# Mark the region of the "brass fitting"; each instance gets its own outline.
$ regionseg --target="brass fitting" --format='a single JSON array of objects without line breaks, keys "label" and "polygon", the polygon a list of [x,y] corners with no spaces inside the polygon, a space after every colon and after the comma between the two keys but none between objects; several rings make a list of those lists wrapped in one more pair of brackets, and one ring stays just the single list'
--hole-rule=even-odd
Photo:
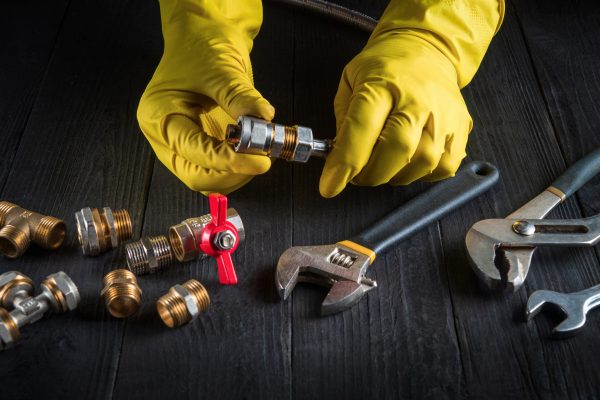
[{"label": "brass fitting", "polygon": [[27,249],[32,241],[41,247],[52,250],[56,249],[61,246],[64,241],[66,234],[66,224],[61,220],[51,216],[47,216],[27,210],[10,202],[0,201],[0,253],[9,258],[16,258],[22,255]]},{"label": "brass fitting", "polygon": [[136,275],[143,275],[153,273],[169,265],[173,262],[173,257],[170,245],[168,239],[163,235],[151,237],[144,237],[136,242],[130,243],[125,246],[127,267],[132,272]]},{"label": "brass fitting", "polygon": [[[20,339],[20,329],[24,326],[35,322],[42,318],[47,311],[51,310],[57,313],[63,313],[68,310],[75,310],[80,300],[79,290],[68,275],[61,271],[48,276],[41,284],[42,293],[32,298],[33,287],[29,278],[15,270],[0,275],[0,299],[2,299],[2,307],[0,307],[0,350],[7,348]],[[8,311],[9,306],[13,311]]]},{"label": "brass fitting", "polygon": [[118,247],[119,243],[132,238],[132,224],[130,216],[126,209],[118,210],[113,212],[110,207],[104,207],[101,212],[96,208],[86,207],[75,213],[77,226],[78,238],[84,255],[95,256],[114,248]]},{"label": "brass fitting", "polygon": [[120,318],[128,317],[137,312],[140,306],[142,291],[138,285],[136,277],[133,273],[126,269],[117,269],[106,274],[103,279],[103,287],[101,294],[105,301],[106,306],[109,312],[113,317]]},{"label": "brass fitting", "polygon": [[176,285],[170,288],[168,293],[159,298],[156,304],[158,313],[163,321],[169,328],[178,327],[191,321],[197,317],[201,312],[206,310],[211,302],[207,291],[201,283],[196,280],[192,279],[181,285]]},{"label": "brass fitting", "polygon": [[[187,219],[176,225],[170,227],[169,232],[169,236],[170,242],[174,255],[178,261],[182,262],[205,258],[208,256],[197,247],[200,242],[202,232],[207,225],[211,222],[212,218],[210,214],[206,214],[199,217],[191,218]],[[227,209],[227,220],[233,224],[237,229],[240,242],[243,242],[245,238],[245,232],[241,217],[234,208]]]}]

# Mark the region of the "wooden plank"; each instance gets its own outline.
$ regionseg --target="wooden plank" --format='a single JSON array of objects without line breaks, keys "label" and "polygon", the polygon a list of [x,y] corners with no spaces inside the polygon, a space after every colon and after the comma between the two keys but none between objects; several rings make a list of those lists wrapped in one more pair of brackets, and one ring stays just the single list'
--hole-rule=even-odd
[{"label": "wooden plank", "polygon": [[[139,1],[114,1],[109,4],[92,1],[74,1],[65,19],[44,81],[14,160],[14,165],[1,197],[32,209],[62,218],[68,223],[69,237],[64,247],[55,252],[32,249],[19,260],[0,259],[0,271],[19,270],[30,276],[38,284],[48,274],[61,270],[67,272],[78,286],[81,294],[81,302],[77,311],[42,320],[22,329],[22,339],[16,348],[3,353],[0,365],[0,380],[3,398],[26,399],[47,397],[84,398],[106,398],[110,396],[122,340],[123,322],[110,318],[99,295],[102,276],[113,267],[117,255],[115,251],[97,258],[83,258],[76,240],[73,213],[84,206],[124,208],[130,209],[136,228],[140,225],[152,163],[149,147],[140,133],[135,117],[137,103],[158,54],[148,52],[148,42],[159,40],[158,32],[149,32],[145,26],[157,16],[156,4]],[[39,34],[33,29],[31,35]]]},{"label": "wooden plank", "polygon": [[[229,196],[230,204],[238,210],[243,219],[246,230],[246,240],[235,253],[234,260],[240,283],[235,287],[219,286],[214,259],[186,263],[155,275],[141,278],[140,283],[144,291],[144,306],[137,316],[128,321],[117,381],[114,391],[114,398],[290,398],[291,369],[289,305],[279,302],[273,283],[274,268],[281,252],[291,245],[291,166],[280,161],[266,174],[257,178],[240,190]],[[252,53],[256,87],[276,106],[278,120],[290,120],[294,93],[292,84],[293,66],[293,9],[266,6],[264,13],[264,22]],[[169,226],[189,217],[208,213],[207,201],[201,194],[192,192],[157,162],[155,166],[145,217],[143,235],[165,234]],[[211,296],[211,307],[194,322],[177,329],[169,329],[161,323],[154,304],[172,285],[184,282],[191,278],[197,279],[205,285]]]},{"label": "wooden plank", "polygon": [[[302,284],[296,288],[290,300],[293,304],[293,392],[295,398],[457,398],[463,394],[461,366],[458,345],[454,331],[452,310],[439,233],[435,225],[405,242],[385,256],[379,257],[369,275],[377,280],[379,286],[351,309],[333,316],[318,318],[320,304],[327,290]],[[317,137],[332,137],[335,131],[333,100],[344,65],[363,47],[368,35],[323,18],[297,12],[296,17],[296,53],[294,122],[312,127]],[[294,245],[334,243],[358,232],[425,189],[423,184],[394,188],[386,185],[375,188],[349,187],[339,196],[331,200],[322,199],[317,191],[322,162],[315,160],[306,165],[294,166]]]},{"label": "wooden plank", "polygon": [[[494,40],[486,58],[475,79],[464,93],[476,125],[469,146],[470,157],[490,160],[501,169],[502,179],[490,196],[485,196],[460,212],[444,220],[441,225],[448,273],[466,383],[466,393],[475,398],[538,398],[597,397],[596,376],[593,365],[597,364],[597,351],[591,338],[599,334],[595,326],[572,341],[552,341],[549,337],[550,324],[542,317],[528,324],[524,324],[524,308],[528,295],[535,289],[547,288],[560,290],[582,288],[590,275],[598,274],[598,261],[591,250],[563,249],[552,251],[540,249],[536,253],[525,287],[511,296],[492,296],[477,288],[478,281],[470,269],[464,250],[464,235],[471,224],[480,219],[506,215],[543,190],[565,169],[565,164],[521,32],[512,7],[507,7],[507,14],[501,32]],[[581,214],[575,202],[569,201],[552,215],[559,217],[575,217]]]},{"label": "wooden plank", "polygon": [[33,106],[57,37],[65,11],[68,5],[68,0],[53,0],[34,5],[15,1],[3,5],[3,10],[0,14],[0,36],[4,39],[0,52],[0,121],[0,189],[4,186],[28,119]]}]

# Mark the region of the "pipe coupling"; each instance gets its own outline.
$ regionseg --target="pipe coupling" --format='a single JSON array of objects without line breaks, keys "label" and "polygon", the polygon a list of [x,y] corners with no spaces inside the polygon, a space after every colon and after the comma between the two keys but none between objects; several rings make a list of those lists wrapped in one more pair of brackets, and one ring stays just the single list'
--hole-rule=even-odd
[{"label": "pipe coupling", "polygon": [[226,135],[226,141],[233,146],[235,152],[261,155],[304,163],[312,156],[325,158],[329,152],[332,145],[332,141],[314,139],[311,128],[300,126],[287,126],[248,116],[240,116],[237,121],[237,125],[228,124]]},{"label": "pipe coupling", "polygon": [[118,318],[126,318],[136,313],[140,309],[142,292],[138,284],[136,276],[130,271],[126,269],[117,269],[106,274],[103,279],[103,287],[101,294],[105,302],[107,309],[112,316]]},{"label": "pipe coupling", "polygon": [[[173,253],[176,259],[181,262],[184,262],[207,257],[209,256],[201,250],[199,246],[202,233],[206,226],[211,222],[212,218],[210,214],[206,214],[199,217],[191,218],[187,219],[176,225],[170,227],[169,232],[169,237]],[[237,211],[233,208],[227,209],[227,220],[233,224],[237,229],[240,243],[244,241],[245,237],[245,232],[243,223],[241,218]]]},{"label": "pipe coupling", "polygon": [[171,287],[168,293],[159,298],[156,304],[158,313],[163,321],[169,328],[178,327],[191,321],[208,308],[210,304],[210,299],[207,291],[201,283],[196,280],[192,279],[183,284]]},{"label": "pipe coupling", "polygon": [[30,211],[12,203],[4,201],[0,201],[0,253],[9,258],[16,258],[25,253],[32,241],[42,247],[47,249],[54,250],[61,246],[64,241],[66,234],[66,226],[64,222],[57,218]]},{"label": "pipe coupling", "polygon": [[153,273],[161,269],[170,265],[173,261],[173,257],[171,247],[168,240],[164,235],[150,237],[144,237],[136,242],[130,243],[125,246],[127,267],[134,275],[143,275]]},{"label": "pipe coupling", "polygon": [[41,293],[35,297],[32,297],[33,291],[30,279],[16,271],[12,271],[0,275],[0,291],[2,299],[2,307],[0,307],[0,351],[11,346],[20,339],[20,329],[25,325],[37,322],[49,311],[60,313],[76,309],[80,300],[80,295],[77,287],[66,273],[61,271],[48,276],[41,284]]},{"label": "pipe coupling", "polygon": [[113,211],[108,207],[104,207],[101,211],[96,208],[86,207],[75,213],[77,226],[78,238],[84,255],[91,256],[96,256],[111,249],[118,247],[119,243],[132,238],[132,222],[129,213],[125,209]]}]

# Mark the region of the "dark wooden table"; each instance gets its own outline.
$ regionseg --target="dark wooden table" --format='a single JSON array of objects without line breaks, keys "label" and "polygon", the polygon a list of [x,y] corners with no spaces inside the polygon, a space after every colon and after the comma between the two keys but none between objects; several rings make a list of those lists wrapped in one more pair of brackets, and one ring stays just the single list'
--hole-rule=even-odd
[{"label": "dark wooden table", "polygon": [[[582,334],[563,342],[549,339],[553,318],[541,317],[526,325],[522,313],[528,294],[540,288],[574,292],[600,282],[599,249],[543,249],[537,252],[525,287],[511,297],[490,296],[480,290],[463,251],[464,234],[472,223],[485,217],[504,216],[542,190],[570,164],[600,144],[600,8],[595,1],[509,1],[503,27],[492,44],[478,74],[463,93],[476,124],[468,148],[469,158],[493,161],[501,170],[501,180],[492,191],[407,241],[381,259],[371,273],[380,286],[349,311],[325,319],[317,316],[325,291],[311,286],[298,287],[289,301],[280,302],[273,286],[274,266],[281,251],[292,245],[329,243],[348,236],[424,190],[427,186],[361,188],[351,187],[332,201],[318,195],[319,160],[302,166],[281,162],[230,197],[247,226],[247,239],[234,256],[241,283],[236,287],[220,287],[213,261],[193,262],[140,280],[145,299],[140,313],[126,321],[110,318],[99,296],[102,275],[124,262],[118,251],[96,258],[83,258],[74,237],[74,211],[85,206],[127,208],[133,217],[135,236],[164,233],[172,223],[208,212],[207,199],[187,189],[158,162],[138,128],[135,115],[138,100],[162,53],[158,4],[154,1],[131,0],[97,1],[87,0],[7,1],[0,12],[0,198],[65,219],[71,233],[65,247],[53,253],[33,248],[19,260],[0,259],[0,271],[20,270],[37,281],[56,270],[65,270],[81,288],[82,300],[77,312],[51,317],[23,329],[23,338],[15,348],[0,354],[0,399],[70,398],[204,398],[208,399],[369,398],[600,398],[600,313],[592,313]],[[269,3],[265,4],[264,23],[252,54],[257,86],[277,108],[277,121],[310,125],[320,137],[334,133],[332,103],[341,70],[366,41],[368,34],[321,17]],[[189,325],[172,331],[160,323],[153,302],[171,286],[193,277],[203,282],[211,293],[212,305],[201,318]],[[600,181],[596,178],[552,215],[562,218],[600,213]],[[354,2],[348,3],[377,18],[386,1]]]}]

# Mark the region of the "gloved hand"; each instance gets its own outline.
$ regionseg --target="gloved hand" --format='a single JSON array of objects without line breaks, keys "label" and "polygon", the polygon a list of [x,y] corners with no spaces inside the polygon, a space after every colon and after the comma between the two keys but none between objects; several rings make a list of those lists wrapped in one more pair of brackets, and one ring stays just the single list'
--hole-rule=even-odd
[{"label": "gloved hand", "polygon": [[320,192],[325,197],[332,197],[341,192],[350,181],[355,184],[373,186],[389,182],[394,185],[408,184],[418,179],[437,180],[454,175],[464,157],[468,135],[472,127],[472,121],[460,91],[473,77],[493,36],[501,22],[504,7],[503,0],[468,1],[464,0],[392,0],[363,50],[345,67],[334,102],[337,127],[337,134],[333,149],[327,158],[320,181]]},{"label": "gloved hand", "polygon": [[249,53],[262,21],[262,6],[260,0],[160,0],[161,17],[164,40],[164,54],[140,101],[137,115],[140,126],[160,161],[190,188],[197,191],[229,193],[248,182],[253,176],[267,171],[270,167],[270,158],[235,153],[224,141],[227,124],[232,123],[241,115],[253,115],[269,121],[274,117],[274,109],[253,86],[252,73]]}]

